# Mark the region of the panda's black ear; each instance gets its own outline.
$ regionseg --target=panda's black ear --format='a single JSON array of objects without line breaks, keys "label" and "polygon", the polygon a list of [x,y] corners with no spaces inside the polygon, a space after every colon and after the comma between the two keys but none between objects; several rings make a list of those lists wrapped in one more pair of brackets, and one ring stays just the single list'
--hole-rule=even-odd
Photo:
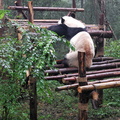
[{"label": "panda's black ear", "polygon": [[67,15],[72,17],[75,18],[75,12],[71,12]]},{"label": "panda's black ear", "polygon": [[61,23],[64,24],[65,20],[61,17]]}]

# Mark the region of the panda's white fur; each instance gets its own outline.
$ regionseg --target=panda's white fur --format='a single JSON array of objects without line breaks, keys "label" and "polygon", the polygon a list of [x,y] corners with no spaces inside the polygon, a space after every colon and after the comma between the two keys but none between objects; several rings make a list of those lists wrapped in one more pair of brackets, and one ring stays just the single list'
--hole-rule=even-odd
[{"label": "panda's white fur", "polygon": [[78,51],[83,52],[87,53],[86,54],[86,67],[87,67],[89,68],[92,64],[92,60],[94,56],[94,46],[93,41],[91,37],[88,32],[82,31],[84,32],[80,32],[76,35],[70,40],[70,44],[73,45],[74,49],[75,47],[75,51],[74,51],[70,49],[70,52],[66,54],[66,58],[69,66],[79,67],[78,66],[78,58],[77,60],[78,55]]},{"label": "panda's white fur", "polygon": [[63,16],[58,22],[58,24],[62,24],[62,19],[64,19],[64,24],[65,24],[69,27],[78,27],[85,28],[85,24],[83,22],[76,19],[70,16]]}]

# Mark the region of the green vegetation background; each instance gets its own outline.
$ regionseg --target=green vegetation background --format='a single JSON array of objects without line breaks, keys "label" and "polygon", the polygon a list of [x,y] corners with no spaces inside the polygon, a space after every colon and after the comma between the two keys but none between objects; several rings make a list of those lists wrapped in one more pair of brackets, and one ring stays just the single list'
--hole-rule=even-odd
[{"label": "green vegetation background", "polygon": [[[44,29],[40,29],[30,25],[34,29],[39,33],[42,33],[42,37],[38,36],[34,37],[34,46],[30,41],[34,36],[29,36],[29,32],[23,31],[23,36],[22,43],[17,41],[15,31],[9,22],[9,30],[5,33],[6,37],[0,37],[0,65],[1,63],[0,70],[1,74],[0,79],[0,119],[5,120],[29,120],[29,98],[28,91],[24,89],[21,89],[21,85],[23,85],[25,78],[25,70],[29,68],[32,65],[36,65],[38,69],[33,72],[38,81],[37,83],[38,103],[38,120],[76,120],[78,111],[78,98],[74,96],[74,91],[72,90],[57,92],[55,90],[56,86],[61,86],[60,82],[54,81],[46,81],[43,79],[44,75],[44,66],[48,65],[51,66],[55,58],[54,54],[56,54],[58,59],[63,58],[64,55],[68,50],[67,44],[65,40],[61,39],[62,38],[57,39],[55,33],[49,33]],[[97,110],[93,110],[89,102],[89,120],[118,120],[120,117],[120,98],[119,100],[120,92],[120,88],[113,88],[104,90],[104,98],[103,107]],[[115,57],[116,58],[120,58],[120,52],[119,54],[120,46],[120,42],[119,37],[120,39],[119,30],[120,32],[119,21],[120,21],[119,10],[120,1],[116,0],[108,0],[106,6],[106,14],[107,18],[114,29],[116,34],[118,38],[116,41],[112,39],[106,40],[105,52],[105,56]],[[91,24],[98,22],[98,18],[95,18],[96,12],[100,13],[100,11],[94,11],[94,2],[85,0],[85,12],[83,13],[77,14],[77,18],[82,20],[86,23]],[[37,6],[60,6],[71,7],[70,1],[66,0],[55,1],[49,0],[39,1],[35,0],[34,3]],[[45,12],[43,13],[35,12],[35,18],[40,19],[45,18],[58,19],[62,16],[67,14],[60,12],[59,14],[54,12],[49,13]],[[4,3],[6,9],[8,5],[13,5],[14,1],[5,0]],[[16,11],[9,13],[11,18],[16,15]],[[23,57],[23,54],[27,54],[27,59]],[[80,6],[80,2],[77,0],[77,6]],[[26,5],[28,1],[24,0],[24,5]],[[44,62],[47,58],[48,62]],[[44,39],[46,41],[40,41]],[[48,40],[50,40],[56,41],[54,42]],[[63,40],[66,44],[64,45]],[[3,25],[1,22],[1,27]],[[61,52],[61,57],[60,55]]]}]

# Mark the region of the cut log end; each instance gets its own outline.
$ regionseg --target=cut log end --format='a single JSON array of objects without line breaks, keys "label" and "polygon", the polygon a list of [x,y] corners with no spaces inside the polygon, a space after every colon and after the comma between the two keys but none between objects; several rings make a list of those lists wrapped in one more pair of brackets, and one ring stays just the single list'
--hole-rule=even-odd
[{"label": "cut log end", "polygon": [[79,93],[82,93],[82,89],[83,88],[79,87],[77,89]]}]

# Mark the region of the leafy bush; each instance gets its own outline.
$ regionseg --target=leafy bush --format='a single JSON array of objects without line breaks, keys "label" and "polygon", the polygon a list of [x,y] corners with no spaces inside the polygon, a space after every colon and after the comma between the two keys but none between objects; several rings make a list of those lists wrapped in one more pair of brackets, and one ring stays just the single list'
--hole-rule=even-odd
[{"label": "leafy bush", "polygon": [[[55,49],[53,48],[53,44],[57,41],[64,41],[65,43],[69,43],[67,42],[61,38],[60,38],[54,33],[45,29],[40,28],[29,24],[30,30],[34,31],[34,33],[32,33],[28,30],[22,29],[21,27],[20,31],[22,31],[22,39],[20,40],[17,39],[17,35],[14,31],[19,28],[19,25],[16,23],[13,24],[18,27],[13,27],[11,22],[7,22],[9,23],[6,23],[7,31],[5,32],[5,36],[0,38],[0,65],[1,63],[0,70],[1,73],[0,78],[0,114],[3,116],[0,116],[3,119],[14,119],[16,118],[21,120],[30,118],[28,116],[28,110],[23,111],[25,110],[22,109],[23,105],[24,104],[20,102],[21,98],[25,98],[24,97],[22,93],[26,93],[25,97],[27,95],[27,91],[21,87],[25,82],[26,76],[26,70],[29,70],[32,66],[33,68],[31,72],[31,73],[35,78],[37,81],[39,86],[37,90],[37,92],[38,90],[40,95],[44,96],[45,95],[47,100],[48,93],[49,94],[51,94],[49,86],[50,85],[45,83],[43,79],[44,75],[44,71],[46,67],[46,66],[51,67],[55,62]],[[44,90],[45,87],[49,87],[47,89],[47,96]]]}]

